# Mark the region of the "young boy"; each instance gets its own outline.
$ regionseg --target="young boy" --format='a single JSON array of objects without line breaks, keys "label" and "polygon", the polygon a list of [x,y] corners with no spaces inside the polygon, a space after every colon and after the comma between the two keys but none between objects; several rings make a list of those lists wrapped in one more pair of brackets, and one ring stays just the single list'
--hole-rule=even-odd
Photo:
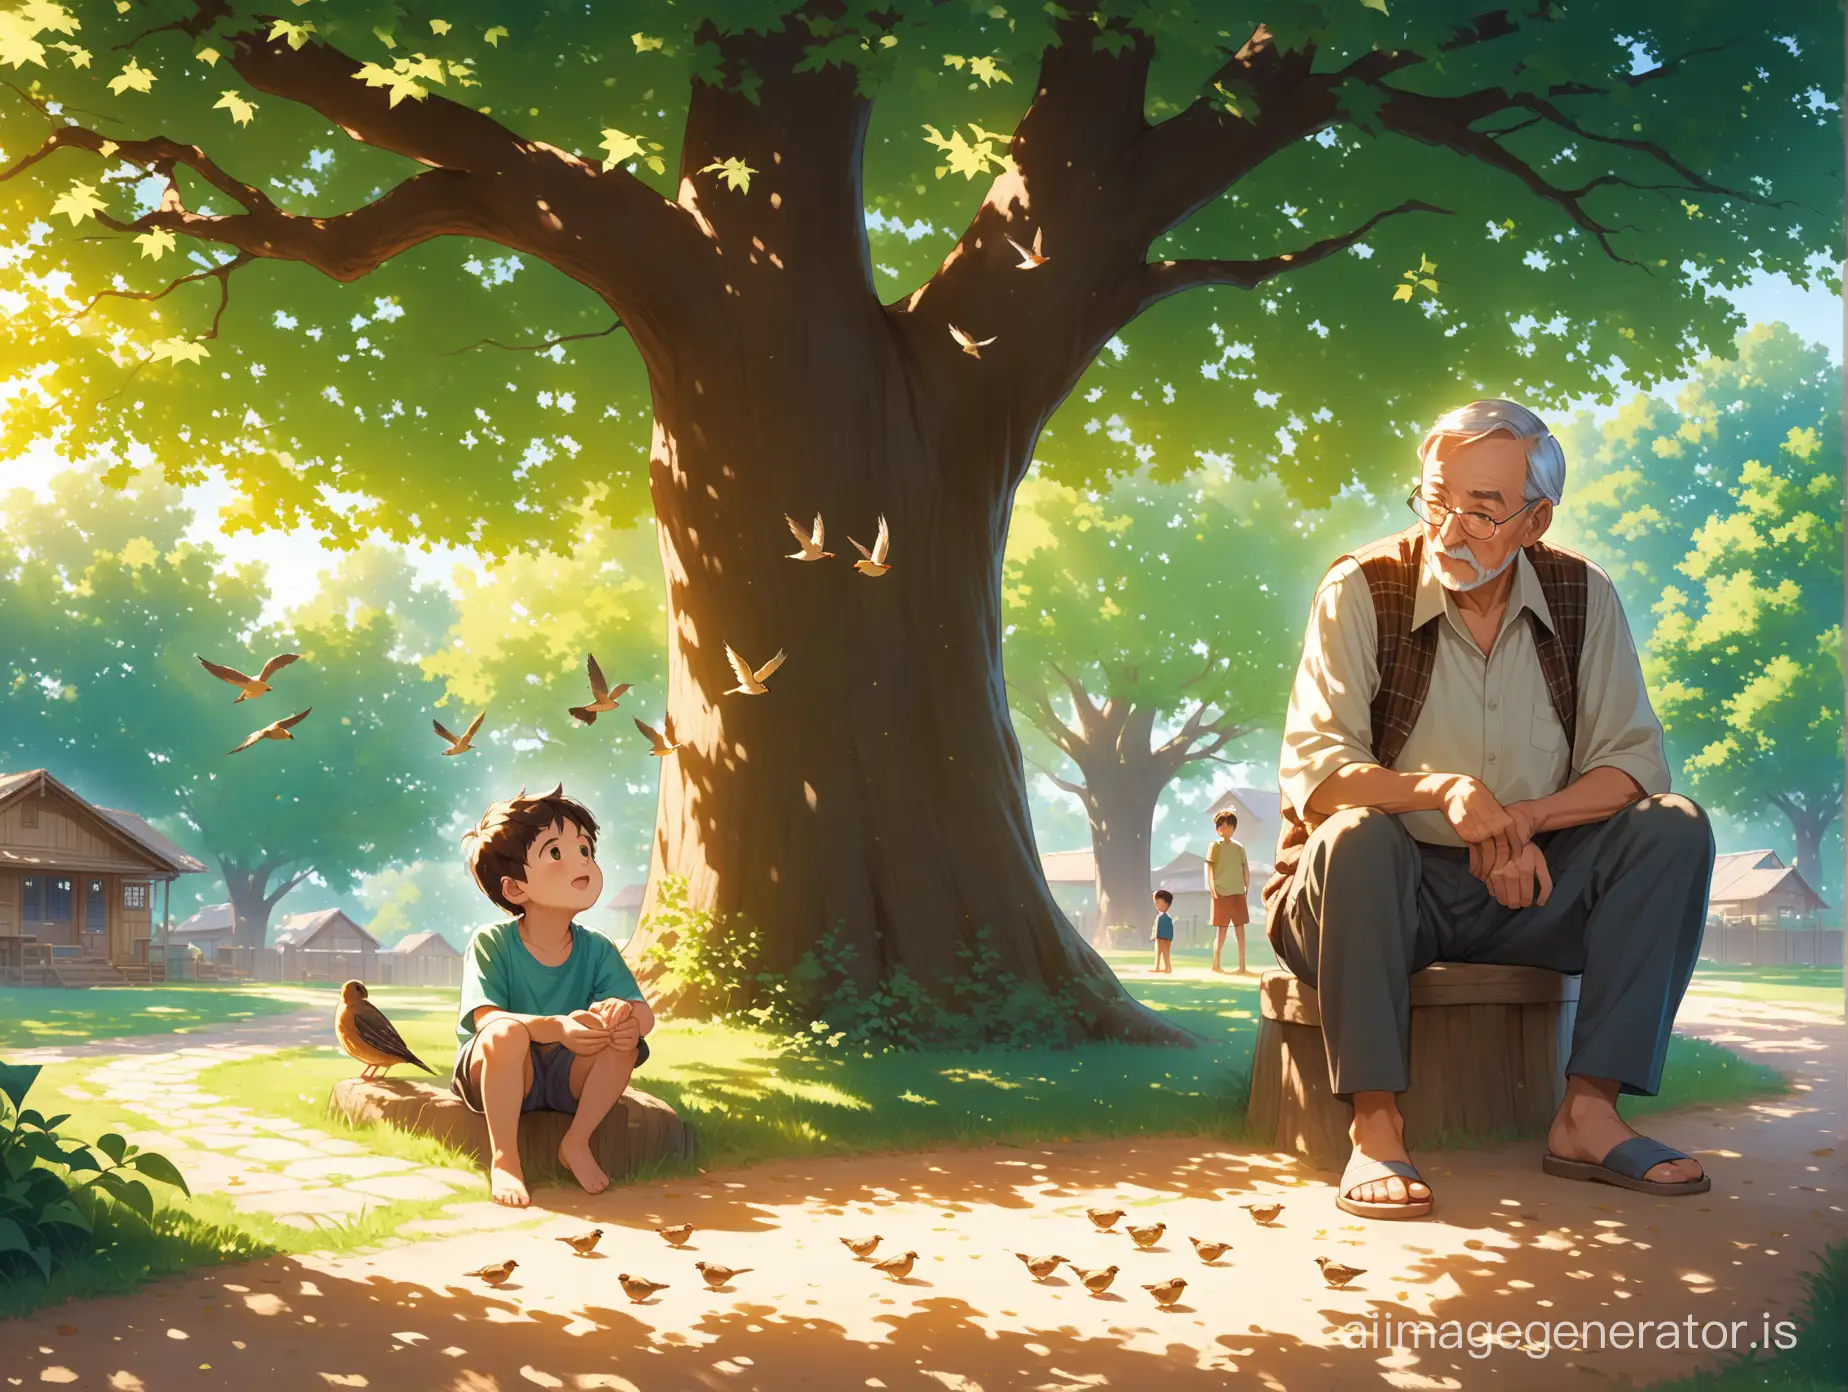
[{"label": "young boy", "polygon": [[1154,892],[1154,900],[1159,913],[1151,936],[1155,944],[1155,962],[1151,973],[1172,973],[1171,951],[1174,934],[1174,923],[1168,911],[1172,904],[1173,896],[1167,889],[1159,889]]},{"label": "young boy", "polygon": [[1235,930],[1238,950],[1238,974],[1247,974],[1245,928],[1249,921],[1248,893],[1249,887],[1249,868],[1245,848],[1232,836],[1237,826],[1237,815],[1228,808],[1214,814],[1214,825],[1218,838],[1207,851],[1205,874],[1212,910],[1211,916],[1215,931],[1212,971],[1223,974],[1221,956],[1229,926]]},{"label": "young boy", "polygon": [[594,857],[597,824],[585,806],[564,795],[561,786],[542,796],[520,795],[491,805],[470,834],[469,869],[484,894],[513,918],[475,931],[465,952],[452,1089],[471,1110],[486,1113],[491,1153],[491,1189],[494,1202],[517,1207],[531,1203],[518,1154],[520,1114],[542,1108],[575,1113],[557,1155],[589,1194],[601,1192],[610,1182],[591,1154],[590,1139],[650,1052],[646,1038],[655,1021],[637,982],[610,940],[573,922],[574,916],[598,903],[604,880]]}]

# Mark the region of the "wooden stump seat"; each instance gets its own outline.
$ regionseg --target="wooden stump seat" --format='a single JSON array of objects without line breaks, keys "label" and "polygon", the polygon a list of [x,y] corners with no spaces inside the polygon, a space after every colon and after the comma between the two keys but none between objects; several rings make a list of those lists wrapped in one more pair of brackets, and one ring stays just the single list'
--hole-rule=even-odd
[{"label": "wooden stump seat", "polygon": [[[1533,967],[1440,962],[1411,976],[1410,1073],[1408,1089],[1398,1096],[1409,1150],[1467,1136],[1484,1140],[1543,1134],[1562,1099],[1580,978]],[[1285,970],[1271,970],[1260,978],[1260,1025],[1254,1053],[1246,1122],[1252,1140],[1301,1154],[1318,1168],[1341,1169],[1350,1153],[1351,1106],[1332,1094],[1316,992]]]},{"label": "wooden stump seat", "polygon": [[[356,1125],[379,1120],[405,1131],[431,1136],[471,1155],[486,1169],[490,1156],[486,1117],[470,1110],[448,1089],[407,1079],[347,1079],[335,1083],[326,1110]],[[649,1094],[632,1089],[626,1092],[592,1135],[592,1153],[598,1164],[613,1180],[638,1171],[650,1163],[665,1159],[691,1161],[696,1153],[694,1132],[668,1104]],[[572,1119],[570,1113],[541,1109],[521,1115],[519,1147],[523,1172],[530,1178],[558,1171],[557,1147]]]}]

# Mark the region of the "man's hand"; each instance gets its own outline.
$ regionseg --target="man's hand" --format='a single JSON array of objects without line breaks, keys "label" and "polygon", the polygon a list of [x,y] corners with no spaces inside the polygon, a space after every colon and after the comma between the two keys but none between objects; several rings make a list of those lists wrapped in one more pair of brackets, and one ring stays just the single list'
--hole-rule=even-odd
[{"label": "man's hand", "polygon": [[[1509,803],[1503,809],[1511,820],[1511,831],[1505,839],[1509,854],[1499,863],[1504,864],[1529,843],[1542,827],[1542,819],[1532,800]],[[1488,875],[1498,866],[1491,858],[1492,843],[1470,844],[1470,867],[1472,875],[1486,882]]]},{"label": "man's hand", "polygon": [[1496,900],[1507,907],[1517,909],[1546,903],[1554,886],[1543,853],[1536,843],[1529,841],[1506,863],[1489,872],[1484,878]]},{"label": "man's hand", "polygon": [[1460,775],[1452,780],[1443,797],[1443,812],[1458,835],[1470,848],[1471,872],[1481,879],[1512,859],[1519,847],[1515,840],[1516,822],[1509,812],[1481,782],[1466,775]]},{"label": "man's hand", "polygon": [[561,1042],[575,1055],[592,1055],[610,1046],[612,1039],[611,1031],[599,1015],[587,1010],[560,1018]]}]

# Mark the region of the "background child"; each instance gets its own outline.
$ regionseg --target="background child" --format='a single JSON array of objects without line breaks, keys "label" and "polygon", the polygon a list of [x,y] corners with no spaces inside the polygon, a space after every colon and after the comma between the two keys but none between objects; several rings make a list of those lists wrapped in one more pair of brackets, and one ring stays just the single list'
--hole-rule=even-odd
[{"label": "background child", "polygon": [[1174,934],[1174,923],[1167,910],[1171,907],[1173,895],[1165,889],[1154,891],[1154,900],[1159,913],[1151,936],[1155,943],[1155,961],[1151,971],[1172,974],[1171,951]]},{"label": "background child", "polygon": [[1249,886],[1249,868],[1245,848],[1233,836],[1237,823],[1237,816],[1228,808],[1214,814],[1214,825],[1218,837],[1209,848],[1205,858],[1206,887],[1211,899],[1211,918],[1215,931],[1212,966],[1213,972],[1222,973],[1221,956],[1229,925],[1235,930],[1238,950],[1238,974],[1247,974],[1245,927],[1249,920],[1248,894]]}]

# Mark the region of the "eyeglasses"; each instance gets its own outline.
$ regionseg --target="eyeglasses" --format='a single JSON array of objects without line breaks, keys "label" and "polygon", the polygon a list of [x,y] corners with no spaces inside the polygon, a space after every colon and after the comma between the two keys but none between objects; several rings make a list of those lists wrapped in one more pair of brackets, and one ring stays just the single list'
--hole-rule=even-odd
[{"label": "eyeglasses", "polygon": [[1542,500],[1535,498],[1507,517],[1499,520],[1484,512],[1459,510],[1422,496],[1421,492],[1415,491],[1407,498],[1408,507],[1426,524],[1440,530],[1450,515],[1455,513],[1466,535],[1475,539],[1486,540],[1492,538],[1499,529]]}]

